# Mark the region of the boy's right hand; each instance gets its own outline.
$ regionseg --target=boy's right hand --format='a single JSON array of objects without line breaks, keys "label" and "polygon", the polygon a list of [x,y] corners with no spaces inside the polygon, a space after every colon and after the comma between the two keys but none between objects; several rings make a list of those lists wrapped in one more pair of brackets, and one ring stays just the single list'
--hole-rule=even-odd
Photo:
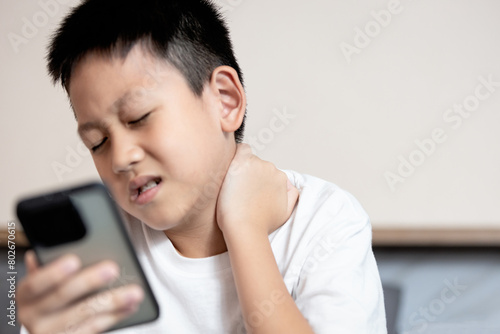
[{"label": "boy's right hand", "polygon": [[32,251],[27,251],[25,259],[28,274],[19,284],[16,298],[19,320],[31,334],[60,333],[99,333],[105,331],[118,322],[135,312],[143,297],[143,290],[138,285],[128,285],[111,290],[107,289],[93,295],[89,294],[107,286],[119,277],[119,268],[114,262],[107,261],[82,269],[80,259],[74,255],[66,255],[41,268],[37,263],[35,255]]}]

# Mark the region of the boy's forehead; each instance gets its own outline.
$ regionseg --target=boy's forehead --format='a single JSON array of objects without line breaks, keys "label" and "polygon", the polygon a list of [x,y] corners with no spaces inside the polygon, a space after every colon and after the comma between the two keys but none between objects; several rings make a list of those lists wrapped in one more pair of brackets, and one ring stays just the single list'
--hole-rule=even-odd
[{"label": "boy's forehead", "polygon": [[143,76],[157,81],[162,78],[177,70],[168,60],[153,53],[140,43],[136,43],[126,54],[121,50],[116,48],[110,51],[91,50],[84,54],[74,65],[71,77],[74,77],[76,73],[81,72],[88,73],[91,66],[98,64],[105,64],[117,69],[117,73],[124,77],[128,75]]},{"label": "boy's forehead", "polygon": [[[158,57],[138,46],[134,46],[127,55],[122,57],[98,52],[89,52],[75,67],[68,92],[71,105],[78,123],[83,122],[88,122],[88,118],[100,115],[100,111],[108,110],[114,113],[124,111],[144,109],[168,96],[183,96],[188,97],[194,95],[185,77],[179,70],[164,59]],[[95,113],[88,111],[93,109]]]},{"label": "boy's forehead", "polygon": [[130,83],[132,85],[128,89],[114,104],[117,108],[133,100],[137,100],[137,96],[142,96],[146,92],[150,92],[155,90],[165,83],[167,79],[181,76],[184,82],[184,76],[172,65],[165,59],[156,56],[138,43],[125,55],[119,52],[107,53],[96,51],[92,51],[85,54],[75,66],[72,72],[72,79],[68,88],[68,92],[71,100],[72,94],[71,86],[77,77],[80,82],[89,80],[91,81],[98,77],[102,77],[105,71],[110,71],[113,75],[113,79],[105,75],[103,79],[111,83],[120,84]]},{"label": "boy's forehead", "polygon": [[116,61],[128,62],[129,64],[138,68],[148,68],[148,72],[151,71],[151,67],[160,69],[166,67],[173,67],[166,58],[160,56],[152,52],[144,43],[140,42],[136,42],[132,48],[126,53],[120,51],[115,49],[112,54],[112,58],[120,58]]}]

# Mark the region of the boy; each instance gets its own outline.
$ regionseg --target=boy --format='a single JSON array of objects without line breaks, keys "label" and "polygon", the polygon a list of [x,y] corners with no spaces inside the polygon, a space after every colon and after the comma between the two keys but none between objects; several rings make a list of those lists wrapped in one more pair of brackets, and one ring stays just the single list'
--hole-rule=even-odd
[{"label": "boy", "polygon": [[[381,285],[371,247],[371,231],[367,215],[352,196],[334,185],[313,177],[290,171],[283,172],[252,155],[248,146],[241,145],[246,109],[246,101],[241,72],[234,56],[225,24],[210,2],[199,0],[145,0],[141,1],[87,0],[76,8],[65,20],[53,38],[48,57],[49,71],[55,81],[60,81],[67,92],[77,120],[79,134],[90,151],[99,174],[120,206],[130,217],[128,227],[140,259],[160,305],[160,317],[154,323],[123,329],[122,333],[386,333]],[[40,269],[31,253],[25,258],[29,273],[18,289],[19,318],[29,333],[100,333],[135,311],[143,296],[140,288],[132,285],[113,290],[111,299],[90,295],[120,275],[117,265],[108,261],[83,269],[76,256],[68,255]],[[96,300],[106,300],[95,307]]]}]

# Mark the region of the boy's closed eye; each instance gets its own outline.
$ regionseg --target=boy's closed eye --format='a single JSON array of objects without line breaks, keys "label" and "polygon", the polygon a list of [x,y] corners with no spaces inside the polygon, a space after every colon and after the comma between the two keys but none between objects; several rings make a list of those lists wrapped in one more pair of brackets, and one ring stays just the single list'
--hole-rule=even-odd
[{"label": "boy's closed eye", "polygon": [[102,139],[98,144],[94,145],[91,148],[91,150],[94,154],[94,152],[98,151],[99,148],[101,148],[103,144],[107,141],[107,137],[106,137]]},{"label": "boy's closed eye", "polygon": [[[151,112],[149,112],[136,119],[128,122],[127,123],[128,126],[136,126],[141,124],[145,122],[149,116],[150,116]],[[93,145],[91,145],[91,148],[90,148],[92,152],[96,152],[104,145],[108,138],[106,137],[105,136],[102,140],[97,143]]]},{"label": "boy's closed eye", "polygon": [[150,116],[151,112],[148,112],[139,118],[132,121],[130,121],[126,124],[131,125],[136,125],[141,123],[147,119]]}]

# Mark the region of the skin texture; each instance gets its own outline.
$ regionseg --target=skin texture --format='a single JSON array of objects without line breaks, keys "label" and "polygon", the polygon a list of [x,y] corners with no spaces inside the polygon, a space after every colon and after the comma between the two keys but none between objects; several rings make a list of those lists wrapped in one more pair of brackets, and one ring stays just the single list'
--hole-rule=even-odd
[{"label": "skin texture", "polygon": [[[298,198],[298,192],[288,181],[286,175],[271,164],[253,155],[248,145],[235,145],[234,132],[241,124],[246,108],[245,94],[235,70],[224,65],[215,69],[200,96],[194,95],[181,74],[175,68],[144,51],[138,43],[125,59],[94,53],[87,54],[74,68],[69,89],[70,100],[77,118],[79,135],[91,152],[97,171],[119,205],[128,213],[155,229],[163,231],[181,255],[194,258],[229,252],[241,307],[248,331],[252,333],[309,333],[310,328],[286,290],[269,243],[268,235],[288,219]],[[107,261],[82,269],[78,257],[68,255],[42,268],[38,266],[33,253],[28,253],[26,260],[29,274],[19,285],[18,294],[19,318],[32,334],[60,332],[71,326],[71,333],[100,333],[135,310],[143,297],[142,290],[133,285],[107,292],[111,297],[98,311],[88,312],[88,305],[100,296],[83,297],[115,279],[119,273],[117,264]],[[251,320],[258,304],[268,299],[275,303],[274,312],[258,323]],[[153,179],[160,183],[137,198],[137,186]]]}]

